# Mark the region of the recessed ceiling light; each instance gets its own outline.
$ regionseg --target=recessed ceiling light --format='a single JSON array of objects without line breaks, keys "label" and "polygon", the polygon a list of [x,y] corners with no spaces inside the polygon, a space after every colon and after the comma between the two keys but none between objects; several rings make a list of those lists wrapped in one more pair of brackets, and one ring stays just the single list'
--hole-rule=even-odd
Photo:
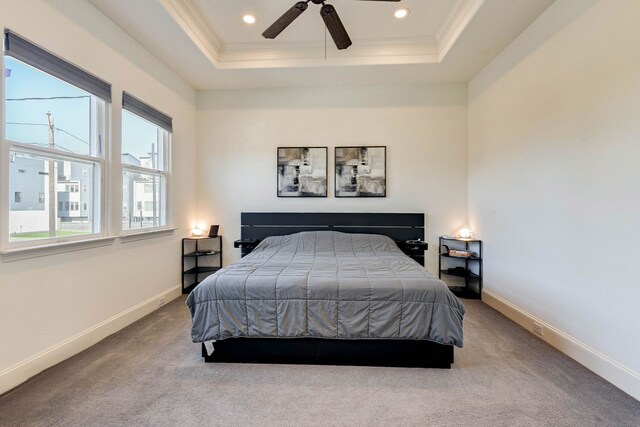
[{"label": "recessed ceiling light", "polygon": [[257,19],[254,15],[247,14],[243,16],[243,21],[248,24],[252,24],[256,23]]},{"label": "recessed ceiling light", "polygon": [[400,19],[404,18],[410,14],[410,10],[407,8],[402,8],[395,11],[394,16],[399,19]]}]

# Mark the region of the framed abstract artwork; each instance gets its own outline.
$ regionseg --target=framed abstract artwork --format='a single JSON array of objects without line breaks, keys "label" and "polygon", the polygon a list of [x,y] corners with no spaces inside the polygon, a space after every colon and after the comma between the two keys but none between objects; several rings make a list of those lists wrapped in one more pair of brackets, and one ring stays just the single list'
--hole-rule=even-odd
[{"label": "framed abstract artwork", "polygon": [[327,147],[278,147],[277,152],[277,197],[327,197]]},{"label": "framed abstract artwork", "polygon": [[335,197],[386,197],[386,146],[362,146],[360,147],[335,147]]}]

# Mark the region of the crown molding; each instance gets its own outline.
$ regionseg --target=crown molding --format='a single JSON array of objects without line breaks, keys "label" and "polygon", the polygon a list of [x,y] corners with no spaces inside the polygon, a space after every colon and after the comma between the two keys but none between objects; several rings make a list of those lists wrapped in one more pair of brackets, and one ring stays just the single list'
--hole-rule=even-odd
[{"label": "crown molding", "polygon": [[217,36],[205,21],[201,13],[191,0],[158,0],[162,6],[196,46],[215,67],[219,69],[219,62],[218,58],[222,43]]},{"label": "crown molding", "polygon": [[458,7],[453,9],[447,20],[436,34],[436,38],[439,48],[439,61],[441,62],[452,47],[486,0],[464,0]]},{"label": "crown molding", "polygon": [[364,41],[356,42],[350,47],[348,52],[337,50],[331,46],[325,53],[325,43],[256,43],[226,44],[218,56],[219,68],[224,69],[298,67],[321,66],[352,65],[435,63],[439,61],[439,55],[438,46],[435,40],[427,41],[416,39],[400,39],[396,40]]},{"label": "crown molding", "polygon": [[349,51],[339,51],[332,48],[325,52],[325,43],[297,43],[283,42],[245,43],[223,43],[216,33],[208,24],[193,0],[159,0],[164,9],[215,68],[223,70],[257,68],[305,67],[404,64],[428,64],[441,62],[485,0],[463,0],[459,7],[453,9],[451,13],[435,37],[370,40],[355,40]]}]

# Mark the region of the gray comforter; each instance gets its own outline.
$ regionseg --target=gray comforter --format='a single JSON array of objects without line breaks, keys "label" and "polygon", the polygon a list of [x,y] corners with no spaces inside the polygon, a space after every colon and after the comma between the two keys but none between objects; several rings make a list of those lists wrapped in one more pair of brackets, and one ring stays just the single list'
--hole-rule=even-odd
[{"label": "gray comforter", "polygon": [[420,339],[462,347],[464,306],[447,288],[445,284],[403,253],[391,239],[385,236],[322,231],[270,237],[261,242],[248,256],[206,278],[192,292],[186,300],[192,315],[192,338],[195,343],[235,337],[314,337],[348,339]]}]

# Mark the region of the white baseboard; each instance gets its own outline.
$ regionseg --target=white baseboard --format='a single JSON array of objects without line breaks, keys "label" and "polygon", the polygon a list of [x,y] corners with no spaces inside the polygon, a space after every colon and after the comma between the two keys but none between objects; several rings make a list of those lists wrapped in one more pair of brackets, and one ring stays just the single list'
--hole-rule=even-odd
[{"label": "white baseboard", "polygon": [[[8,368],[0,371],[0,395],[14,388],[35,375],[79,353],[125,327],[158,309],[158,308],[181,295],[181,284],[152,297],[102,322]],[[164,303],[160,304],[160,299],[164,299]]]},{"label": "white baseboard", "polygon": [[[572,337],[548,324],[499,296],[489,291],[483,290],[482,301],[546,342],[633,397],[640,401],[640,374],[622,365]],[[542,326],[544,331],[542,337],[533,331],[534,322]]]}]

